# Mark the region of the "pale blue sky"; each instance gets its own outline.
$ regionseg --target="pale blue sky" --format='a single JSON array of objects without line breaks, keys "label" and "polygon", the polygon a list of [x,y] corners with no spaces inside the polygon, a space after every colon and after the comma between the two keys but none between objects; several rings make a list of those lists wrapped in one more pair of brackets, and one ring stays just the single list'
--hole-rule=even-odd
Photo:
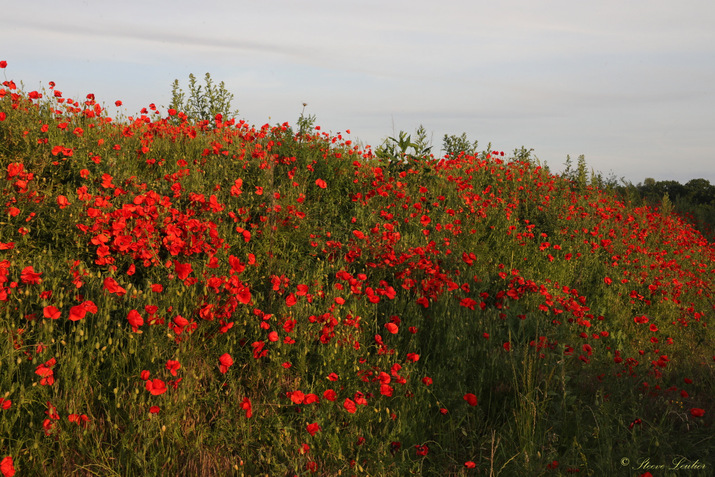
[{"label": "pale blue sky", "polygon": [[190,72],[201,78],[207,71],[234,93],[239,117],[253,124],[295,122],[305,101],[323,129],[337,133],[350,129],[353,138],[376,147],[385,137],[403,130],[411,132],[421,123],[432,135],[435,152],[439,152],[443,135],[467,133],[470,138],[508,153],[524,145],[555,171],[562,170],[566,155],[584,154],[589,165],[606,176],[613,174],[636,183],[647,177],[685,181],[700,177],[715,181],[715,2],[682,0],[614,1],[396,1],[384,0],[340,1],[287,0],[239,1],[123,1],[36,0],[4,4],[0,21],[0,59],[9,62],[1,77],[24,82],[26,90],[39,89],[52,80],[65,95],[83,98],[89,92],[108,105],[121,98],[129,115],[152,103],[168,105],[172,81],[177,78],[185,88]]}]

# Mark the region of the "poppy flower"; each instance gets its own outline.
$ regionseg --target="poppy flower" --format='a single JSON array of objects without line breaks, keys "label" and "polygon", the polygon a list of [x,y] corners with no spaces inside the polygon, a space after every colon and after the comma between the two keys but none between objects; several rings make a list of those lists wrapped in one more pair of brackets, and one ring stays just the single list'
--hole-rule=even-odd
[{"label": "poppy flower", "polygon": [[690,414],[694,417],[703,417],[705,413],[705,410],[700,408],[694,408],[690,409]]},{"label": "poppy flower", "polygon": [[252,405],[250,400],[248,397],[244,397],[242,402],[240,405],[241,409],[246,411],[246,418],[251,418],[252,416]]},{"label": "poppy flower", "polygon": [[58,206],[62,209],[66,208],[67,206],[71,205],[71,204],[65,195],[58,195],[56,199]]},{"label": "poppy flower", "polygon": [[178,262],[174,262],[175,267],[175,271],[180,280],[185,280],[192,271],[192,266],[190,263],[182,264]]},{"label": "poppy flower", "polygon": [[166,392],[167,388],[165,382],[159,379],[155,379],[151,380],[147,380],[145,386],[148,391],[153,395],[160,395]]},{"label": "poppy flower", "polygon": [[425,456],[429,453],[429,449],[427,445],[415,445],[416,450],[416,454],[419,456]]},{"label": "poppy flower", "polygon": [[68,317],[70,321],[76,321],[80,320],[84,318],[87,310],[81,305],[76,305],[71,308],[69,313],[69,317]]},{"label": "poppy flower", "polygon": [[468,461],[464,463],[464,466],[469,469],[472,469],[476,467],[476,464],[472,461]]},{"label": "poppy flower", "polygon": [[60,312],[55,306],[46,306],[43,310],[43,314],[45,318],[49,318],[55,320],[59,318],[61,313]]},{"label": "poppy flower", "polygon": [[111,293],[116,294],[121,297],[125,295],[127,291],[125,288],[121,287],[115,279],[111,277],[106,277],[103,284],[104,289]]},{"label": "poppy flower", "polygon": [[286,393],[293,403],[298,404],[304,403],[303,402],[305,398],[305,394],[302,391],[298,390],[290,392],[290,391]]},{"label": "poppy flower", "polygon": [[177,376],[177,371],[181,368],[181,364],[177,361],[173,360],[168,360],[166,364],[166,369],[170,371],[170,372],[173,376]]},{"label": "poppy flower", "polygon": [[343,407],[350,413],[355,413],[357,408],[355,402],[349,398],[346,398],[343,404]]},{"label": "poppy flower", "polygon": [[133,309],[128,314],[127,319],[131,327],[133,332],[138,332],[138,327],[144,325],[144,321],[143,319],[137,310]]},{"label": "poppy flower", "polygon": [[21,275],[21,279],[23,283],[30,284],[38,284],[42,282],[41,277],[42,273],[35,272],[32,266],[27,266],[22,270]]},{"label": "poppy flower", "polygon": [[321,430],[321,428],[318,424],[318,423],[307,424],[306,430],[309,432],[311,436],[314,436],[317,432]]},{"label": "poppy flower", "polygon": [[[0,471],[3,475],[3,477],[13,477],[15,474],[15,470],[13,464],[13,460],[11,456],[5,456],[0,463]],[[3,64],[4,62],[0,62],[0,67],[4,68]]]},{"label": "poppy flower", "polygon": [[337,397],[337,393],[332,389],[328,389],[323,393],[323,397],[329,401],[334,401]]},{"label": "poppy flower", "polygon": [[315,181],[315,184],[319,187],[323,189],[327,188],[327,184],[324,180],[320,178]]},{"label": "poppy flower", "polygon": [[228,369],[234,362],[230,354],[226,353],[219,357],[219,363],[220,371],[223,375],[224,374],[228,371]]},{"label": "poppy flower", "polygon": [[469,403],[469,405],[473,406],[477,406],[478,402],[477,397],[472,393],[466,393],[463,397],[463,399]]},{"label": "poppy flower", "polygon": [[77,424],[78,425],[85,425],[88,421],[89,423],[89,418],[87,415],[83,414],[82,415],[76,414],[69,414],[68,417],[69,422],[72,422]]}]

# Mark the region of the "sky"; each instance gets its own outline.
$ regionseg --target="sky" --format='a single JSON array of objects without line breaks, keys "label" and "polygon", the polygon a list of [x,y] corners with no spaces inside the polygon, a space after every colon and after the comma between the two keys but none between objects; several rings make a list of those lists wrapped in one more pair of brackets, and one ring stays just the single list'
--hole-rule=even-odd
[{"label": "sky", "polygon": [[465,134],[483,150],[490,142],[493,149],[508,153],[525,146],[554,173],[562,171],[568,154],[574,162],[583,154],[589,167],[603,175],[637,184],[645,179],[686,181],[700,177],[715,183],[715,4],[712,0],[487,1],[361,0],[163,1],[35,0],[5,3],[0,21],[0,59],[9,63],[0,78],[22,82],[26,91],[40,90],[53,80],[66,97],[81,99],[92,93],[118,115],[114,102],[121,99],[124,116],[133,115],[153,103],[165,110],[171,101],[171,84],[177,78],[185,91],[191,72],[201,80],[207,71],[233,94],[239,118],[256,125],[296,122],[306,102],[305,114],[313,114],[324,131],[346,133],[361,144],[376,147],[386,138],[424,125],[436,153],[440,153],[444,134]]}]

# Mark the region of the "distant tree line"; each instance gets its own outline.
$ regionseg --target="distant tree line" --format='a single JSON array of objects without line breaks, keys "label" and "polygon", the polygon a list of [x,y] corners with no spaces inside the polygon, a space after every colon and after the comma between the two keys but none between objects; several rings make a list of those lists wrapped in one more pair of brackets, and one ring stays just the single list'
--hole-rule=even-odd
[{"label": "distant tree line", "polygon": [[646,178],[643,182],[631,187],[635,188],[645,205],[659,206],[666,209],[671,207],[674,212],[690,221],[705,236],[710,240],[715,239],[715,185],[710,184],[709,180],[701,178],[693,179],[684,184],[671,180],[657,181],[652,178]]}]

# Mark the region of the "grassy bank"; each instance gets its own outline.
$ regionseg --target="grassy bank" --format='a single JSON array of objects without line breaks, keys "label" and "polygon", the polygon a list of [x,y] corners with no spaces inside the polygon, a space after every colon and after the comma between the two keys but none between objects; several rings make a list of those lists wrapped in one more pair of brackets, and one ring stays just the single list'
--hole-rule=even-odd
[{"label": "grassy bank", "polygon": [[6,475],[82,475],[637,475],[713,475],[713,280],[715,247],[676,216],[632,206],[591,187],[578,187],[528,161],[511,160],[500,152],[390,162],[354,145],[349,133],[297,132],[287,124],[257,127],[231,118],[193,123],[150,110],[132,118],[112,119],[92,97],[72,101],[55,90],[24,92],[7,80],[0,91],[0,354],[0,450]]}]

